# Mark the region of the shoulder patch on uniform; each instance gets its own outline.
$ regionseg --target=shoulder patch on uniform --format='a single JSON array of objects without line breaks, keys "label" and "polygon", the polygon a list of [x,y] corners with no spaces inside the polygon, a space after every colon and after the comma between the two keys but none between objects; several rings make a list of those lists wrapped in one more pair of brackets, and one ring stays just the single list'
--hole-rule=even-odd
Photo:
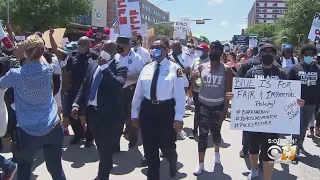
[{"label": "shoulder patch on uniform", "polygon": [[181,68],[177,69],[177,77],[183,77],[183,72]]}]

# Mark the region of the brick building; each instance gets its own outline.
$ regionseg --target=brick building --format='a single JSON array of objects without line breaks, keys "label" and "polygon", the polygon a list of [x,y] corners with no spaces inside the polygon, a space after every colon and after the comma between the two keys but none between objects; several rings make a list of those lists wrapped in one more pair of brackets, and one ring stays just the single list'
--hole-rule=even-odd
[{"label": "brick building", "polygon": [[282,17],[287,10],[287,3],[283,0],[256,0],[253,5],[248,15],[248,27],[249,27],[255,24],[262,23],[275,23],[278,19]]},{"label": "brick building", "polygon": [[[140,6],[142,22],[143,23],[147,22],[149,28],[153,26],[154,24],[162,22],[169,22],[169,17],[170,13],[159,8],[158,7],[147,0],[137,0],[140,1]],[[108,0],[106,1],[107,9],[107,26],[110,27],[117,21],[117,9],[116,0]],[[87,25],[91,26],[92,20],[92,15],[87,15],[89,16],[81,16],[76,19],[76,23],[82,24],[83,25]],[[135,0],[130,0],[133,1],[137,1]]]}]

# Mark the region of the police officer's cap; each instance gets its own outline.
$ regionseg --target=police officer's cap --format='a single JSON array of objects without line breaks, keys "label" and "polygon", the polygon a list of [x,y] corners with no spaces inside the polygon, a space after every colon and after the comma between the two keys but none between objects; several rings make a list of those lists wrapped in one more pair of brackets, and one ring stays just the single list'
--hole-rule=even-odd
[{"label": "police officer's cap", "polygon": [[305,52],[305,51],[309,50],[313,51],[313,54],[317,54],[318,52],[318,51],[315,45],[310,43],[308,44],[306,44],[302,45],[300,52],[300,54],[304,54]]},{"label": "police officer's cap", "polygon": [[130,38],[129,38],[125,36],[119,36],[116,41],[117,44],[129,44],[130,42]]},{"label": "police officer's cap", "polygon": [[266,43],[261,46],[261,50],[259,51],[263,51],[269,48],[271,49],[276,53],[277,53],[277,49],[276,49],[275,45],[268,43]]}]

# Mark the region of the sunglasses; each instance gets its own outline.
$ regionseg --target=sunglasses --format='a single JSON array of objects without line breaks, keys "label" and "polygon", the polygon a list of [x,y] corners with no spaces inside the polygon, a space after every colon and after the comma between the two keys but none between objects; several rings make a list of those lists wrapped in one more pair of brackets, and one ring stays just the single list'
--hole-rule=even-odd
[{"label": "sunglasses", "polygon": [[82,46],[82,47],[86,45],[83,43],[78,43],[77,42],[78,46]]},{"label": "sunglasses", "polygon": [[189,48],[195,48],[195,46],[191,45],[186,46]]}]

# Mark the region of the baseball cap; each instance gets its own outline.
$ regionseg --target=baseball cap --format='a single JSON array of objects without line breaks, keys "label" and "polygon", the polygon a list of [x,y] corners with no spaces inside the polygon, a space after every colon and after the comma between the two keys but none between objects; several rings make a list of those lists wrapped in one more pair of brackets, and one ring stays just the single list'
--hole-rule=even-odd
[{"label": "baseball cap", "polygon": [[203,49],[209,49],[209,46],[205,43],[200,43],[202,44],[198,45],[198,48]]},{"label": "baseball cap", "polygon": [[261,50],[259,51],[262,51],[268,48],[274,49],[272,50],[276,53],[277,53],[277,49],[276,49],[275,45],[267,43],[261,46]]}]

